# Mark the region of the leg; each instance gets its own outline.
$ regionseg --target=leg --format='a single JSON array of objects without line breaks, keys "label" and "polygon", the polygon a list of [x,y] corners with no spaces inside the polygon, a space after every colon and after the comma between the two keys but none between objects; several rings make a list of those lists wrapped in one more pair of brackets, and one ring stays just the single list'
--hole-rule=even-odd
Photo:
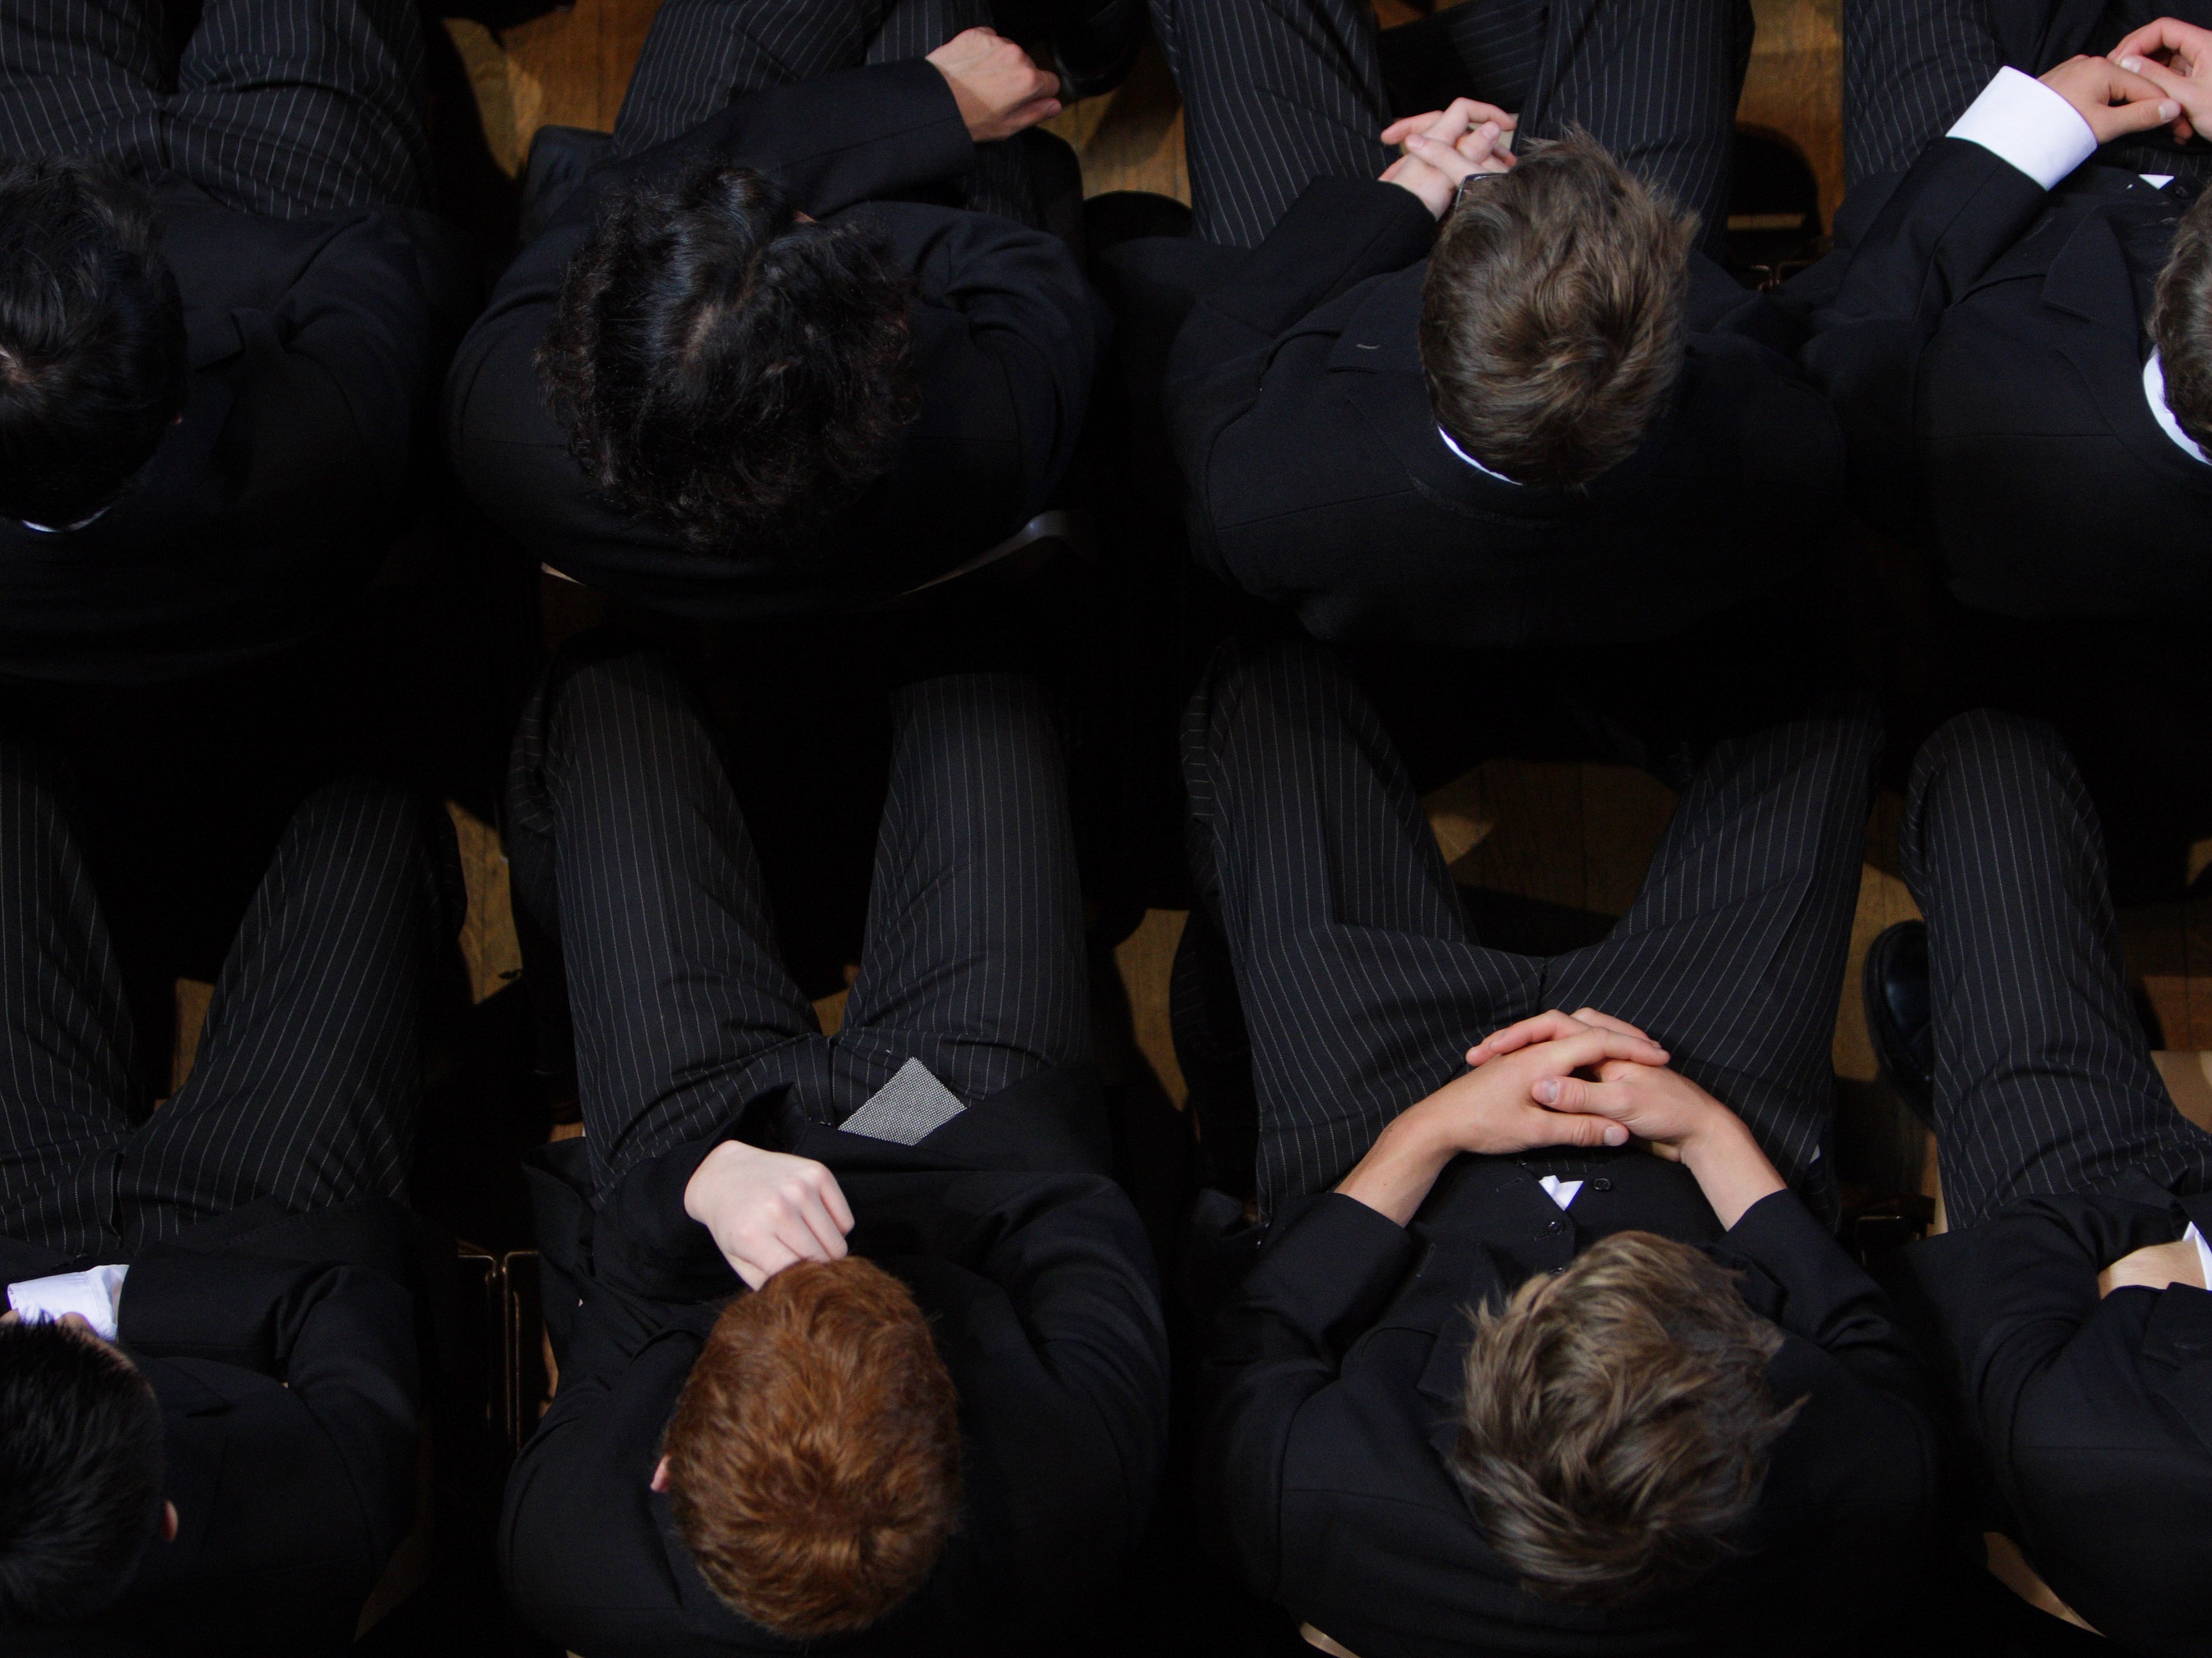
[{"label": "leg", "polygon": [[1155,28],[1182,96],[1195,235],[1209,243],[1255,247],[1313,179],[1334,176],[1376,178],[1393,158],[1378,135],[1392,118],[1370,0],[1152,0]]},{"label": "leg", "polygon": [[20,157],[62,154],[103,157],[143,175],[159,170],[159,115],[167,65],[160,11],[154,0],[23,0],[0,9],[0,153]]},{"label": "leg", "polygon": [[1802,717],[1716,744],[1686,790],[1635,904],[1603,943],[1555,959],[1547,971],[1542,1005],[1571,1010],[1587,1005],[1638,1024],[1671,1050],[1674,1066],[1737,1111],[1787,1179],[1826,1192],[1826,1175],[1814,1172],[1832,1114],[1832,1033],[1859,878],[1881,726],[1871,708],[1856,696],[1843,712]]},{"label": "leg", "polygon": [[129,1127],[131,1020],[120,974],[82,853],[43,768],[27,750],[0,744],[0,1234],[70,1255],[119,1254],[119,1242],[109,1227],[113,1206],[113,1152]]},{"label": "leg", "polygon": [[1518,132],[1529,141],[1559,137],[1571,125],[1580,125],[1602,143],[1625,167],[1701,219],[1700,246],[1717,258],[1724,245],[1736,111],[1754,33],[1749,0],[1650,0],[1627,5],[1611,0],[1551,0],[1541,62],[1521,113]]},{"label": "leg", "polygon": [[1233,645],[1218,655],[1186,714],[1183,748],[1198,900],[1219,920],[1249,1034],[1259,1117],[1258,1189],[1263,1210],[1335,1183],[1398,1112],[1462,1072],[1465,1048],[1493,1029],[1538,1010],[1542,963],[1479,946],[1413,788],[1367,701],[1316,647],[1301,642],[1247,650]]},{"label": "leg", "polygon": [[2179,1193],[2212,1186],[2212,1138],[2179,1114],[2150,1060],[2148,1042],[2134,1015],[2107,884],[2100,825],[2069,754],[2047,726],[1985,710],[1958,718],[1940,729],[1917,756],[1899,842],[1905,878],[1928,918],[1936,1055],[1934,1101],[1946,1206],[1954,1225],[1974,1224],[2019,1196],[2095,1187],[2135,1168]]},{"label": "leg", "polygon": [[752,844],[711,739],[665,658],[639,652],[594,660],[564,655],[525,712],[510,774],[507,817],[517,896],[560,950],[574,1023],[579,1094],[596,1186],[603,1190],[633,1164],[722,1127],[769,1089],[791,1083],[803,1110],[834,1121],[826,1045],[808,1002],[781,963]]},{"label": "leg", "polygon": [[429,175],[425,46],[419,0],[210,0],[183,54],[168,120],[168,159],[173,168],[234,208],[280,216],[302,216],[386,204],[416,206],[425,203]]},{"label": "leg", "polygon": [[397,787],[357,780],[331,785],[308,798],[293,816],[219,974],[191,1079],[126,1143],[118,1177],[120,1228],[135,1245],[168,1238],[195,1221],[268,1197],[301,1214],[369,1194],[404,1199],[422,1090],[421,1009],[438,947],[459,925],[460,901],[452,828],[443,813]]},{"label": "leg", "polygon": [[911,1057],[969,1104],[1033,1073],[1091,1058],[1091,1039],[1082,902],[1059,742],[1038,688],[1022,676],[994,675],[935,679],[898,692],[890,782],[881,829],[862,963],[834,1049],[841,1117],[856,1108]]},{"label": "leg", "polygon": [[1927,147],[1943,136],[2007,61],[1991,24],[1990,0],[1845,0],[1842,17],[1844,82],[1843,106],[1847,185],[1853,188],[1870,176],[1907,169]]}]

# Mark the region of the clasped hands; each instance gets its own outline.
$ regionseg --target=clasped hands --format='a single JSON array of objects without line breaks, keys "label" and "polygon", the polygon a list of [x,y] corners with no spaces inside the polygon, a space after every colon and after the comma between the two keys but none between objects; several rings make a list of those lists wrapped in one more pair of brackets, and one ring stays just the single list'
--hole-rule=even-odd
[{"label": "clasped hands", "polygon": [[1401,118],[1382,132],[1382,142],[1401,147],[1402,155],[1380,175],[1381,181],[1395,184],[1418,197],[1438,221],[1450,210],[1462,182],[1472,175],[1509,172],[1516,161],[1510,147],[1517,118],[1487,103],[1462,97],[1443,110]]},{"label": "clasped hands", "polygon": [[1637,1140],[1661,1157],[1688,1166],[1725,1227],[1784,1183],[1736,1115],[1706,1090],[1669,1067],[1669,1052],[1635,1026],[1589,1007],[1575,1013],[1549,1011],[1496,1031],[1467,1051],[1468,1072],[1409,1108],[1384,1129],[1365,1158],[1337,1189],[1402,1224],[1409,1221],[1446,1163],[1462,1152],[1506,1157],[1547,1146],[1621,1147]]},{"label": "clasped hands", "polygon": [[2060,93],[2081,114],[2099,144],[2166,125],[2177,142],[2185,143],[2212,122],[2212,31],[2168,16],[2130,32],[2105,57],[2077,56],[2039,77],[2044,84]]}]

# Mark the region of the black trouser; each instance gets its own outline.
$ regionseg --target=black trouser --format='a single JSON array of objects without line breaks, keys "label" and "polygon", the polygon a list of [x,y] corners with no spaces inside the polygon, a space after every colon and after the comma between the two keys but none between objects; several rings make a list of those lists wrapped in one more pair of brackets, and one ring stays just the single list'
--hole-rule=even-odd
[{"label": "black trouser", "polygon": [[1935,1039],[1935,1113],[1947,1214],[1951,1225],[1973,1225],[2021,1196],[2096,1188],[2136,1168],[2177,1193],[2201,1193],[2212,1182],[2212,1137],[2181,1116],[2159,1077],[2130,999],[2096,816],[2067,750],[2046,726],[1984,710],[1951,720],[1924,744],[1915,762],[1899,841],[1904,876],[1929,920]]},{"label": "black trouser", "polygon": [[1260,1125],[1259,1182],[1263,1207],[1334,1184],[1399,1112],[1462,1072],[1464,1051],[1491,1031],[1546,1009],[1592,1006],[1643,1027],[1671,1051],[1674,1066],[1738,1111],[1786,1177],[1820,1195],[1833,1189],[1820,1164],[1832,1114],[1832,1036],[1858,883],[1880,726],[1863,701],[1714,744],[1684,793],[1634,904],[1602,943],[1547,959],[1487,948],[1478,941],[1413,789],[1365,697],[1315,646],[1226,647],[1188,708],[1183,744],[1199,894],[1224,935],[1250,1042]]},{"label": "black trouser", "polygon": [[219,974],[187,1084],[143,1122],[131,1121],[131,1021],[101,910],[50,768],[30,750],[0,744],[0,1234],[72,1257],[121,1258],[199,1221],[267,1197],[303,1213],[369,1195],[404,1198],[422,1089],[421,1001],[436,945],[458,923],[459,875],[450,823],[436,810],[391,786],[354,780],[322,788],[294,813]]},{"label": "black trouser", "polygon": [[[2170,15],[2202,26],[2212,26],[2212,6],[2204,0],[2110,0],[2102,6],[2077,0],[1844,0],[1844,146],[1847,183],[1854,186],[1869,176],[1908,168],[1929,145],[1942,137],[2003,66],[2038,76],[2079,53],[2103,54],[2136,27]],[[2136,171],[2180,173],[2201,180],[2212,177],[2212,146],[2200,137],[2179,147],[2162,131],[2104,146],[2097,159]]]},{"label": "black trouser", "polygon": [[635,653],[556,662],[523,719],[509,778],[508,830],[517,901],[556,946],[574,1034],[578,1084],[595,1185],[601,1191],[634,1163],[724,1127],[752,1102],[782,1087],[811,1120],[840,1123],[913,1058],[967,1103],[1091,1053],[1083,916],[1059,745],[1039,692],[1025,677],[993,675],[933,679],[895,693],[893,754],[860,966],[837,1035],[827,1038],[781,961],[751,840],[712,740],[664,656]]},{"label": "black trouser", "polygon": [[1370,0],[1152,0],[1154,22],[1183,96],[1195,235],[1224,246],[1255,246],[1315,178],[1378,176],[1396,156],[1378,137],[1395,116],[1439,107],[1455,95],[1478,97],[1517,115],[1520,147],[1580,125],[1606,144],[1624,165],[1702,219],[1704,246],[1717,252],[1724,237],[1736,107],[1753,33],[1748,0],[1476,0],[1386,33],[1378,31]]},{"label": "black trouser", "polygon": [[381,204],[422,205],[429,178],[425,52],[420,0],[206,0],[198,24],[172,62],[158,0],[11,0],[0,9],[0,150],[14,155],[67,155],[106,157],[151,180],[180,178],[237,210],[290,218]]},{"label": "black trouser", "polygon": [[[803,81],[865,64],[893,63],[925,56],[963,30],[993,23],[992,0],[663,0],[617,118],[615,152],[627,157],[676,138],[715,114],[739,94]],[[1036,224],[1040,219],[1036,195],[1021,143],[1010,142],[978,146],[976,170],[965,186],[963,205]]]}]

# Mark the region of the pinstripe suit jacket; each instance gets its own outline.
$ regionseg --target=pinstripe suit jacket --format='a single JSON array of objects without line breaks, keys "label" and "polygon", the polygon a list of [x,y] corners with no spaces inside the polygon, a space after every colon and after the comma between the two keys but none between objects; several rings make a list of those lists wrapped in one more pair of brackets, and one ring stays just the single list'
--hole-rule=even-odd
[{"label": "pinstripe suit jacket", "polygon": [[[849,1136],[787,1113],[771,1139],[834,1170],[857,1218],[849,1245],[908,1283],[925,1311],[961,1399],[964,1485],[962,1526],[927,1585],[890,1618],[858,1637],[806,1645],[805,1651],[907,1655],[1043,1651],[1054,1622],[1112,1582],[1148,1521],[1166,1440],[1167,1345],[1148,1244],[1127,1196],[1095,1170],[1105,1161],[1095,1076],[1079,1067],[1043,1073],[974,1106],[913,1147]],[[638,1165],[591,1212],[580,1142],[548,1149],[531,1170],[546,1276],[548,1321],[561,1363],[560,1392],[510,1477],[501,1534],[501,1571],[514,1600],[542,1632],[595,1658],[800,1651],[737,1615],[712,1594],[673,1528],[666,1498],[647,1490],[666,1423],[702,1343],[739,1281],[682,1203],[684,1187],[705,1154],[734,1129]]]},{"label": "pinstripe suit jacket", "polygon": [[[583,583],[659,610],[711,620],[854,605],[898,593],[949,569],[1010,535],[1042,507],[1073,456],[1107,325],[1105,313],[1065,245],[1049,234],[927,199],[974,166],[975,151],[944,76],[924,60],[860,68],[743,96],[684,138],[596,171],[507,270],[458,355],[447,389],[447,448],[470,493],[537,556]],[[688,551],[655,526],[600,503],[541,392],[534,356],[552,319],[565,265],[589,235],[595,199],[618,179],[673,168],[700,155],[720,155],[775,176],[819,220],[862,210],[885,231],[893,258],[915,273],[914,336],[923,406],[899,460],[803,567],[759,547],[737,547],[710,558]]]},{"label": "pinstripe suit jacket", "polygon": [[[1812,1652],[1896,1611],[1916,1591],[1932,1524],[1937,1476],[1936,1437],[1920,1367],[1877,1289],[1791,1193],[1768,1197],[1724,1235],[1686,1172],[1638,1151],[1578,1158],[1585,1186],[1565,1215],[1540,1187],[1533,1163],[1462,1157],[1449,1167],[1409,1230],[1336,1193],[1285,1210],[1214,1321],[1198,1462],[1202,1523],[1249,1586],[1362,1655]],[[1777,1400],[1808,1400],[1777,1447],[1741,1564],[1722,1568],[1671,1600],[1630,1612],[1559,1605],[1527,1594],[1478,1528],[1444,1461],[1455,1435],[1471,1303],[1503,1301],[1526,1276],[1563,1267],[1590,1237],[1633,1228],[1701,1244],[1741,1273],[1745,1299],[1785,1334],[1768,1375]]]},{"label": "pinstripe suit jacket", "polygon": [[[176,1540],[151,1543],[122,1602],[103,1622],[107,1635],[141,1639],[162,1654],[292,1654],[342,1650],[350,1643],[362,1606],[416,1515],[419,1380],[414,1302],[398,1280],[409,1272],[410,1221],[394,1205],[369,1199],[321,1215],[287,1216],[273,1204],[258,1204],[192,1229],[134,1259],[119,1303],[118,1339],[152,1385],[165,1415],[166,1493],[179,1513]],[[0,1239],[0,1274],[11,1280],[65,1266],[47,1253]]]},{"label": "pinstripe suit jacket", "polygon": [[[2142,386],[2151,287],[2185,202],[2179,185],[2160,191],[2116,167],[2086,166],[2052,194],[1978,144],[1945,137],[1905,173],[1868,180],[1838,214],[1838,251],[1788,286],[1784,301],[1810,329],[1802,361],[1841,413],[1849,439],[1852,499],[1869,517],[1902,539],[1932,542],[1955,595],[1970,607],[2009,616],[2163,620],[2212,605],[2212,467],[2184,454],[2153,419]],[[2112,502],[2125,502],[2126,535],[2112,534]]]},{"label": "pinstripe suit jacket", "polygon": [[2069,1605],[2126,1649],[2169,1658],[2212,1655],[2212,1292],[2185,1287],[2124,1290],[2099,1299],[2097,1274],[2133,1249],[2179,1238],[2191,1220],[2212,1233],[2212,1195],[2175,1199],[2138,1175],[2114,1192],[2027,1198],[1984,1224],[1932,1237],[1905,1253],[1911,1282],[1925,1299],[1932,1349],[1947,1369],[1994,1491],[1996,1522],[2019,1540],[2039,1571]]},{"label": "pinstripe suit jacket", "polygon": [[1843,445],[1832,416],[1786,357],[1765,343],[1766,307],[1707,260],[1693,258],[1691,353],[1674,407],[1635,454],[1582,492],[1522,489],[1482,474],[1452,455],[1439,435],[1418,351],[1420,295],[1435,226],[1419,200],[1393,184],[1326,178],[1311,185],[1231,280],[1200,299],[1170,352],[1164,402],[1170,445],[1190,488],[1192,544],[1202,563],[1249,593],[1294,608],[1310,632],[1325,640],[1407,639],[1456,648],[1563,645],[1657,639],[1774,588],[1803,568],[1802,550],[1840,499]]},{"label": "pinstripe suit jacket", "polygon": [[463,245],[427,215],[390,208],[307,220],[278,220],[221,208],[186,185],[161,190],[165,252],[184,299],[191,372],[184,416],[123,499],[83,530],[47,535],[0,519],[0,677],[43,683],[141,686],[207,672],[299,644],[331,628],[363,590],[410,510],[441,368],[470,300],[473,270]]}]

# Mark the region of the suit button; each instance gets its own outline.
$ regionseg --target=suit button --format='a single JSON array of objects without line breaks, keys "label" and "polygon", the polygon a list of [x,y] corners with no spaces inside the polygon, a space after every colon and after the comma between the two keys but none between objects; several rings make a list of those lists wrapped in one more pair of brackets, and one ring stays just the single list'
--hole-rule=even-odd
[{"label": "suit button", "polygon": [[1545,1231],[1550,1235],[1556,1235],[1564,1230],[1564,1222],[1555,1219],[1547,1224]]},{"label": "suit button", "polygon": [[1590,1182],[1593,1190],[1601,1193],[1610,1191],[1613,1187],[1613,1183],[1608,1177],[1597,1177]]}]

